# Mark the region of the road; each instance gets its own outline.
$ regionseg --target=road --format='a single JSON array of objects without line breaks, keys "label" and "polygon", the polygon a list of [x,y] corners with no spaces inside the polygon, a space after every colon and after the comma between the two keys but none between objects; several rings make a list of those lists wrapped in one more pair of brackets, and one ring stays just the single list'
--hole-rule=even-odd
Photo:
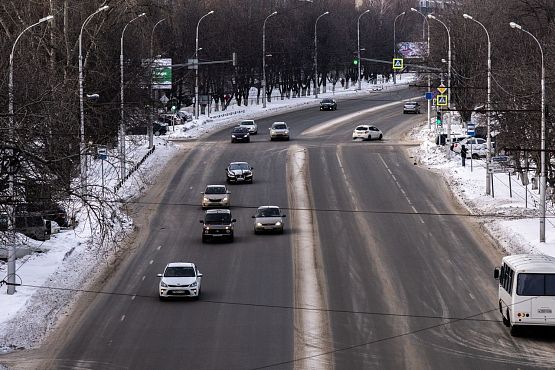
[{"label": "road", "polygon": [[[485,368],[490,369],[555,367],[554,344],[551,336],[534,335],[513,339],[501,322],[496,308],[497,294],[492,272],[502,255],[481,231],[475,220],[456,204],[438,176],[418,166],[407,155],[403,132],[425,116],[402,115],[402,100],[420,94],[406,89],[396,92],[378,92],[340,102],[336,112],[320,112],[314,107],[259,120],[259,133],[250,144],[230,144],[228,128],[197,141],[182,143],[183,151],[166,169],[157,184],[133,207],[138,226],[131,253],[104,282],[99,283],[99,289],[113,294],[84,294],[71,315],[41,348],[19,356],[16,368],[87,369],[334,369],[452,369]],[[246,160],[256,169],[253,185],[231,185],[232,212],[237,221],[235,243],[201,244],[200,193],[206,184],[223,183],[228,162]],[[168,261],[195,261],[204,275],[201,301],[158,301],[156,276]],[[288,216],[284,235],[253,235],[251,216],[258,205],[280,205]],[[372,122],[385,133],[383,141],[351,142],[350,135],[356,123]],[[272,121],[288,121],[293,137],[290,142],[270,142],[267,131]]]}]

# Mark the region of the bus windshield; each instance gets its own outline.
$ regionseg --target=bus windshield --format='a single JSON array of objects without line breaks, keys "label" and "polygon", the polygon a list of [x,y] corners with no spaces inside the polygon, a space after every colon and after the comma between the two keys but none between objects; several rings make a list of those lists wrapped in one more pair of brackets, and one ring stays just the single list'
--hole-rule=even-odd
[{"label": "bus windshield", "polygon": [[517,295],[524,296],[555,296],[555,274],[522,273],[519,273],[517,279]]}]

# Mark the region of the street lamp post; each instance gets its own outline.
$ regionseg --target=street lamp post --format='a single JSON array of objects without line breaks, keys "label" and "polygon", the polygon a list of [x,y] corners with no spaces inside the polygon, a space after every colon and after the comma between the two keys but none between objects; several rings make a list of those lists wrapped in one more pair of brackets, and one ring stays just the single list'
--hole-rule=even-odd
[{"label": "street lamp post", "polygon": [[198,67],[199,69],[198,56],[199,47],[198,44],[198,40],[199,26],[202,20],[206,17],[214,13],[214,11],[212,10],[200,18],[197,24],[196,31],[195,57],[196,64],[195,87],[195,118],[198,119],[199,117],[199,89],[198,82],[199,74]]},{"label": "street lamp post", "polygon": [[[9,72],[8,95],[9,138],[13,138],[14,135],[14,98],[13,87],[14,89],[13,80],[13,59],[16,46],[18,41],[25,32],[38,25],[53,18],[52,14],[43,18],[39,19],[39,21],[27,27],[18,35],[13,44],[9,59]],[[15,243],[10,243],[8,258],[8,279],[7,294],[11,295],[15,293],[15,256],[16,254]],[[8,179],[8,190],[9,198],[13,201],[15,193],[14,182],[14,175],[12,170],[10,168]],[[14,217],[15,211],[11,206],[9,221],[13,227],[14,224]]]},{"label": "street lamp post", "polygon": [[126,158],[126,154],[125,135],[124,112],[124,35],[127,28],[131,23],[140,18],[146,15],[146,13],[141,13],[141,14],[129,21],[124,27],[121,35],[120,42],[120,171],[121,181],[125,180],[126,172],[125,166]]},{"label": "street lamp post", "polygon": [[157,26],[163,22],[167,20],[167,18],[163,18],[154,25],[152,29],[150,41],[150,63],[151,67],[150,78],[150,94],[151,100],[150,121],[147,126],[149,144],[148,145],[149,149],[153,147],[153,127],[152,127],[154,120],[154,101],[155,101],[153,93],[153,86],[152,88],[153,82],[154,63],[153,48],[153,40],[154,32]]},{"label": "street lamp post", "polygon": [[486,110],[487,124],[487,138],[486,145],[487,143],[486,162],[486,194],[490,196],[491,190],[491,176],[489,169],[491,158],[491,129],[490,125],[491,117],[491,42],[489,33],[485,26],[480,22],[475,19],[471,16],[467,14],[463,14],[463,18],[471,20],[480,25],[484,30],[486,34],[488,43],[487,78],[487,106]]},{"label": "street lamp post", "polygon": [[315,76],[315,98],[319,98],[318,97],[319,86],[318,81],[317,58],[317,24],[320,18],[324,16],[329,14],[329,11],[326,11],[326,12],[322,14],[316,19],[314,29],[314,40],[315,52],[314,56]]},{"label": "street lamp post", "polygon": [[106,5],[99,8],[93,13],[88,16],[83,23],[80,30],[78,44],[79,42],[79,57],[78,61],[79,77],[79,91],[80,113],[80,170],[81,194],[84,198],[86,194],[87,182],[87,177],[86,173],[87,171],[86,154],[85,133],[84,110],[83,75],[82,39],[83,30],[93,16],[103,11],[107,10],[110,7]]},{"label": "street lamp post", "polygon": [[[395,17],[394,21],[393,34],[393,58],[397,57],[396,56],[396,22],[399,17],[405,15],[406,12],[403,12],[401,13]],[[396,83],[396,72],[394,68],[393,70],[393,81],[395,85]]]},{"label": "street lamp post", "polygon": [[[448,40],[448,82],[447,86],[448,86],[447,92],[448,96],[447,100],[448,104],[448,110],[451,106],[451,69],[452,55],[450,30],[445,23],[433,15],[429,13],[428,17],[437,21],[443,25],[447,32]],[[447,136],[449,139],[449,155],[450,155],[451,125],[451,121],[449,118],[447,121]]]},{"label": "street lamp post", "polygon": [[541,143],[540,151],[540,242],[545,242],[545,232],[546,202],[546,160],[545,156],[546,152],[546,133],[545,110],[545,78],[544,55],[543,49],[538,39],[531,33],[515,22],[510,22],[510,27],[517,29],[530,35],[535,41],[540,49],[541,61],[541,137],[540,139]]},{"label": "street lamp post", "polygon": [[[424,17],[424,19],[427,25],[427,56],[429,60],[430,50],[430,32],[429,23],[427,17],[421,12],[414,8],[411,8],[410,10],[419,14]],[[431,129],[431,100],[427,99],[427,112],[428,128]],[[428,93],[432,92],[431,91],[431,78],[430,73],[428,70],[427,79],[428,89]],[[448,146],[450,143],[450,136],[448,136]],[[423,40],[424,38],[424,26],[423,28]],[[448,126],[449,128],[449,123]]]},{"label": "street lamp post", "polygon": [[275,11],[266,17],[263,23],[262,42],[262,47],[263,51],[262,60],[262,98],[263,108],[266,108],[266,83],[265,62],[266,51],[265,46],[265,28],[267,20],[271,17],[277,14],[277,11]]},{"label": "street lamp post", "polygon": [[357,62],[358,70],[358,90],[361,90],[361,59],[360,50],[361,52],[360,45],[360,20],[363,15],[369,13],[370,11],[371,10],[366,10],[358,16],[357,23],[357,52],[358,64]]}]

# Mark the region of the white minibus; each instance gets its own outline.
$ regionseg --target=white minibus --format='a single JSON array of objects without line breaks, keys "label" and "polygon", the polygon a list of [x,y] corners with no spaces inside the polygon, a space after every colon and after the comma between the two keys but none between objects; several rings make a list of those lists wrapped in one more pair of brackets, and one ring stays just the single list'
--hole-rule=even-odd
[{"label": "white minibus", "polygon": [[499,280],[499,309],[502,315],[503,323],[510,328],[510,333],[514,336],[518,335],[518,330],[523,326],[555,326],[555,258],[547,255],[538,255],[522,254],[503,257],[501,267],[495,268],[494,277]]}]

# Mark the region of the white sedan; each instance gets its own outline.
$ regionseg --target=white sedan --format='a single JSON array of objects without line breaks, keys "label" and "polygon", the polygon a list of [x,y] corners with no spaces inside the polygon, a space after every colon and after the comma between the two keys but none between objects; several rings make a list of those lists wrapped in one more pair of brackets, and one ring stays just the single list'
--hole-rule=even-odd
[{"label": "white sedan", "polygon": [[242,120],[239,125],[240,127],[244,127],[248,129],[250,134],[255,135],[257,134],[257,125],[254,120]]},{"label": "white sedan", "polygon": [[366,140],[371,140],[376,139],[381,140],[383,137],[383,133],[379,129],[374,126],[370,125],[358,125],[354,130],[352,136],[353,140],[359,139]]},{"label": "white sedan", "polygon": [[194,263],[180,262],[167,263],[163,273],[156,276],[160,277],[159,288],[159,296],[160,300],[172,297],[191,297],[198,299],[201,293],[201,281],[202,275]]}]

